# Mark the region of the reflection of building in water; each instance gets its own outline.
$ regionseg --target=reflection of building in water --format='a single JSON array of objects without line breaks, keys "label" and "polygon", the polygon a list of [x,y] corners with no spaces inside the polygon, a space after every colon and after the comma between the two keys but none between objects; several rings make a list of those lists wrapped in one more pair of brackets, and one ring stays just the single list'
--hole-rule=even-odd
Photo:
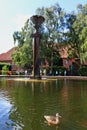
[{"label": "reflection of building in water", "polygon": [[65,104],[67,105],[69,98],[68,91],[67,82],[65,78],[63,82],[64,82],[64,85],[61,91],[61,95],[63,96],[61,96],[63,99]]}]

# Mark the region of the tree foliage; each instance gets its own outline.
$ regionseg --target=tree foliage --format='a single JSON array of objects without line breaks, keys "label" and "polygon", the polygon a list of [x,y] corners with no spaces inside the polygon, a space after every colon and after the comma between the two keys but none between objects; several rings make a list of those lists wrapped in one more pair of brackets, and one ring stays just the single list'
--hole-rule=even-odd
[{"label": "tree foliage", "polygon": [[27,20],[24,26],[21,30],[22,31],[18,31],[14,32],[13,36],[14,42],[15,45],[17,41],[18,45],[17,46],[15,49],[14,53],[12,54],[12,58],[13,62],[15,62],[17,66],[24,68],[26,68],[31,67],[33,60],[32,62],[33,57],[32,59],[33,54],[32,49],[32,40],[30,36],[31,36],[33,29],[31,23],[30,24],[29,20]]},{"label": "tree foliage", "polygon": [[[87,4],[83,6],[80,3],[77,7],[77,13],[73,12],[69,13],[67,13],[60,7],[58,3],[56,3],[56,4],[50,7],[46,8],[45,7],[39,8],[36,10],[36,14],[38,15],[42,15],[45,19],[45,21],[43,25],[40,29],[41,39],[40,43],[39,56],[42,64],[43,63],[45,58],[49,63],[49,65],[53,66],[54,65],[58,65],[58,61],[60,60],[60,56],[58,50],[62,45],[67,46],[68,50],[68,57],[71,58],[79,58],[82,62],[86,60],[87,58]],[[14,32],[13,36],[14,42],[15,45],[17,43],[18,45],[15,51],[12,56],[13,61],[18,65],[22,67],[31,66],[32,66],[33,60],[32,62],[33,57],[32,42],[31,34],[35,33],[34,32],[34,30],[32,22],[29,20],[27,20],[23,28],[19,31]]]},{"label": "tree foliage", "polygon": [[[47,59],[50,65],[57,64],[58,64],[58,60],[60,59],[60,56],[57,49],[55,49],[54,44],[56,42],[60,42],[62,39],[62,32],[64,25],[64,13],[62,9],[59,5],[60,4],[55,4],[55,5],[48,8],[41,7],[43,8],[40,9],[39,7],[36,11],[36,14],[41,15],[45,18],[44,27],[43,25],[40,29],[41,38],[40,51],[39,56],[41,60],[42,63],[44,59]],[[32,65],[32,41],[31,37],[30,37],[34,30],[30,21],[28,20],[27,20],[24,26],[20,32],[14,32],[13,36],[15,45],[17,41],[18,45],[18,46],[16,50],[12,56],[13,57],[13,61],[18,65],[23,67],[24,66],[27,64],[30,64],[28,63],[30,60]],[[25,47],[25,44],[28,44],[28,49],[26,52],[27,47]],[[31,56],[31,61],[30,59]],[[28,54],[29,52],[29,56]],[[27,56],[27,60],[26,58]],[[55,60],[56,58],[56,62]]]},{"label": "tree foliage", "polygon": [[79,58],[81,62],[85,61],[87,58],[87,4],[83,6],[80,4],[77,6],[77,11],[78,11],[76,15],[74,12],[70,14],[68,14],[66,18],[67,22],[67,26],[68,30],[66,34],[67,36],[67,41],[69,49],[68,53],[70,58],[72,58],[70,57]]},{"label": "tree foliage", "polygon": [[48,8],[43,8],[45,7],[39,8],[37,9],[36,12],[38,15],[42,15],[45,19],[44,26],[44,30],[43,30],[44,32],[42,36],[43,36],[41,42],[41,49],[43,57],[46,57],[47,60],[52,67],[55,64],[57,64],[58,66],[58,62],[60,58],[60,56],[57,48],[56,49],[55,47],[55,43],[57,43],[57,46],[58,48],[59,44],[58,43],[62,43],[61,42],[63,38],[64,22],[64,16],[65,14],[61,7],[60,8],[59,4],[55,4],[55,5]]},{"label": "tree foliage", "polygon": [[77,29],[79,32],[79,39],[81,44],[80,55],[81,62],[85,62],[83,61],[87,60],[87,4],[83,6],[80,5],[78,8],[78,11],[77,20],[75,24],[77,25]]}]

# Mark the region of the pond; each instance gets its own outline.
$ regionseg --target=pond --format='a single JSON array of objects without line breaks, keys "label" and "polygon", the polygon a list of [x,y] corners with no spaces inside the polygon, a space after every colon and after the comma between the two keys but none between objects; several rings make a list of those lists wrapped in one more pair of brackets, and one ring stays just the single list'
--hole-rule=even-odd
[{"label": "pond", "polygon": [[[31,81],[24,79],[26,80],[19,80],[8,78],[1,78],[0,81],[0,130],[87,130],[87,81],[85,80],[71,80],[65,79],[59,80],[60,79],[49,80]],[[62,116],[59,126],[48,126],[45,122],[44,115],[55,115],[57,112]]]}]

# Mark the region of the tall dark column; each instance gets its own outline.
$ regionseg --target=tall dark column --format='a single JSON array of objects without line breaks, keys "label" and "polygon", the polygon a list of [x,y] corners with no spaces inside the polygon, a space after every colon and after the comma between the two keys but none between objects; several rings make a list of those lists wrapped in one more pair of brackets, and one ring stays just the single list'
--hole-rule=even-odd
[{"label": "tall dark column", "polygon": [[31,17],[31,20],[34,25],[35,30],[36,30],[34,34],[31,35],[33,39],[33,78],[38,79],[42,78],[40,76],[40,70],[39,63],[40,65],[39,57],[39,53],[40,39],[41,35],[40,37],[39,29],[40,25],[44,22],[45,19],[41,16],[35,15]]}]

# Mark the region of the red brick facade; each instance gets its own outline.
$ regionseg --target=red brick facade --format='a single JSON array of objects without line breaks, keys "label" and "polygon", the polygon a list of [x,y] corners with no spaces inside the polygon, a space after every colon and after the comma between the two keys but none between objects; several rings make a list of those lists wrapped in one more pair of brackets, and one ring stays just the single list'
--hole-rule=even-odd
[{"label": "red brick facade", "polygon": [[14,51],[14,48],[11,49],[5,53],[0,54],[0,62],[5,63],[7,63],[11,65],[12,66],[12,70],[17,70],[18,69],[17,66],[12,63],[12,59],[11,55]]},{"label": "red brick facade", "polygon": [[[0,54],[0,62],[9,63],[11,66],[12,64],[12,70],[18,70],[18,68],[16,67],[17,66],[12,63],[12,59],[11,54],[13,53],[14,49],[13,47],[12,49],[11,49],[5,53]],[[69,60],[67,59],[68,55],[67,52],[67,48],[60,48],[62,49],[58,49],[61,57],[62,58],[63,66],[67,68],[69,71],[69,68],[72,63],[76,63],[76,60],[74,59]],[[48,64],[47,65],[48,67]]]}]

